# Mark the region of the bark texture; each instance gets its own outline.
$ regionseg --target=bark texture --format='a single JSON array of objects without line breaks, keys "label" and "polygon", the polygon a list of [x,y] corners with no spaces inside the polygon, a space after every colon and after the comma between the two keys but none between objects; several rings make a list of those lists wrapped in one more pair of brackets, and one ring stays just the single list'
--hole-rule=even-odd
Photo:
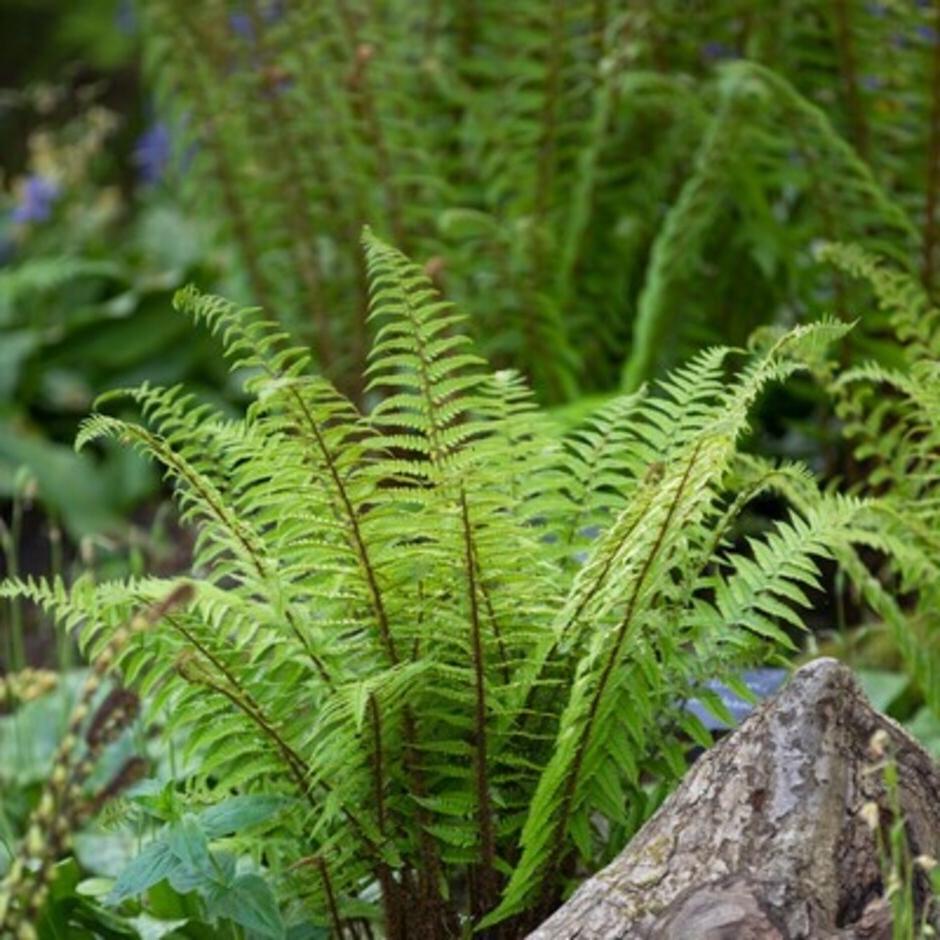
[{"label": "bark texture", "polygon": [[[609,866],[584,883],[564,906],[529,936],[533,940],[612,940],[625,937],[644,940],[891,940],[891,912],[885,901],[875,835],[859,812],[866,803],[877,802],[884,831],[892,824],[891,805],[871,742],[876,731],[884,731],[885,750],[899,766],[899,803],[905,820],[910,856],[940,856],[940,772],[923,749],[899,725],[872,709],[849,670],[832,659],[819,659],[797,671],[786,687],[692,766],[682,784]],[[927,875],[915,865],[914,900],[921,909],[929,893]]]}]

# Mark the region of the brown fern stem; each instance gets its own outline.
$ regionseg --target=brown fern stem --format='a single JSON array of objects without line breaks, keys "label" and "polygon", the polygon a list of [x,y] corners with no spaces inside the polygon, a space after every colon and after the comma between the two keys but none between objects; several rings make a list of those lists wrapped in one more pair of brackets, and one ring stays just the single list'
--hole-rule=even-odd
[{"label": "brown fern stem", "polygon": [[402,199],[393,174],[392,159],[369,71],[369,65],[376,53],[375,46],[362,40],[359,21],[345,0],[334,0],[353,60],[347,83],[354,112],[362,123],[369,148],[376,158],[376,167],[389,215],[389,221],[394,239],[399,249],[406,250],[408,242],[402,207]]},{"label": "brown fern stem", "polygon": [[322,369],[329,375],[335,365],[330,328],[322,293],[321,279],[315,252],[317,232],[310,215],[311,199],[306,191],[298,159],[301,147],[294,134],[294,116],[289,114],[280,91],[266,77],[276,61],[266,58],[265,25],[256,0],[248,9],[257,48],[262,57],[260,63],[250,62],[246,65],[260,76],[258,92],[264,96],[266,105],[256,109],[257,119],[262,123],[264,139],[270,142],[279,141],[277,146],[267,148],[268,158],[281,163],[278,178],[284,189],[281,206],[287,217],[286,221],[292,234],[291,250],[299,277],[305,288],[315,330],[318,360]]},{"label": "brown fern stem", "polygon": [[[700,439],[691,452],[688,462],[652,545],[637,576],[625,611],[590,704],[586,720],[572,766],[567,778],[562,802],[553,837],[554,847],[548,858],[552,859],[550,873],[555,873],[565,856],[564,849],[568,820],[576,791],[582,764],[592,737],[593,725],[606,689],[625,643],[632,632],[638,599],[647,577],[658,555],[686,488],[703,443]],[[550,898],[553,878],[547,877],[544,882],[540,908]]]},{"label": "brown fern stem", "polygon": [[333,486],[342,506],[343,514],[348,524],[353,548],[359,560],[361,570],[366,580],[374,613],[387,657],[392,665],[397,665],[400,661],[378,580],[360,524],[358,514],[337,466],[336,461],[311,410],[301,394],[292,385],[291,395],[313,439],[330,476]]},{"label": "brown fern stem", "polygon": [[838,50],[841,80],[849,118],[852,141],[857,151],[866,160],[869,152],[869,133],[859,92],[858,77],[848,0],[831,0],[831,8],[834,21],[836,45]]},{"label": "brown fern stem", "polygon": [[[293,389],[294,399],[326,465],[349,524],[354,546],[369,588],[374,611],[389,662],[394,666],[400,662],[378,581],[360,525],[357,513],[331,452],[313,415],[302,396]],[[431,821],[427,810],[419,805],[416,810],[417,834],[423,867],[419,873],[419,897],[417,901],[417,921],[427,927],[429,938],[448,936],[448,930],[457,923],[456,915],[450,911],[439,890],[441,867],[437,847],[426,829]],[[427,789],[421,769],[416,744],[418,738],[415,718],[410,707],[406,707],[403,716],[404,744],[403,760],[415,795],[419,801],[427,796]]]},{"label": "brown fern stem", "polygon": [[[180,20],[180,28],[175,30],[176,41],[189,46],[188,61],[196,64],[193,80],[190,87],[198,125],[201,129],[200,140],[205,145],[214,165],[214,175],[219,184],[223,206],[229,221],[255,300],[273,316],[277,316],[277,306],[273,301],[273,295],[260,263],[261,251],[255,240],[252,226],[249,221],[247,211],[241,199],[235,170],[231,164],[218,125],[217,109],[211,106],[198,65],[202,58],[193,39],[202,32],[192,17],[190,10],[186,4],[176,7],[176,13]],[[216,72],[222,67],[216,62]],[[209,43],[205,48],[212,49]]]},{"label": "brown fern stem", "polygon": [[[922,279],[928,296],[932,296],[934,286],[938,233],[937,212],[940,183],[940,42],[934,41],[932,48],[932,64],[930,127],[927,160],[926,202],[923,234]],[[940,0],[934,0],[933,8],[935,29],[940,27]]]},{"label": "brown fern stem", "polygon": [[474,545],[474,557],[477,581],[494,637],[499,651],[500,667],[504,682],[508,686],[511,680],[511,676],[508,653],[492,600],[490,592],[487,588],[483,578],[480,562]]},{"label": "brown fern stem", "polygon": [[316,857],[316,863],[323,885],[331,921],[331,929],[337,940],[342,940],[344,933],[343,921],[340,916],[333,887],[325,861],[321,856]]},{"label": "brown fern stem", "polygon": [[[373,738],[372,743],[372,772],[374,795],[380,836],[385,839],[387,835],[386,827],[387,821],[385,798],[385,778],[381,713],[375,695],[370,693],[368,700],[368,706]],[[402,904],[401,891],[388,865],[383,863],[378,868],[377,872],[380,885],[385,921],[384,927],[386,937],[390,940],[407,940],[407,933]]]},{"label": "brown fern stem", "polygon": [[480,862],[477,876],[478,890],[473,913],[479,917],[488,912],[495,904],[498,889],[495,844],[487,767],[487,717],[485,671],[485,660],[477,592],[476,565],[471,523],[465,490],[461,487],[460,504],[464,538],[465,558],[469,611],[470,638],[473,658],[474,682],[474,717],[473,760],[476,788],[480,851]]},{"label": "brown fern stem", "polygon": [[[292,396],[326,465],[350,528],[353,544],[369,589],[373,607],[388,660],[393,665],[397,665],[400,661],[377,578],[359,522],[358,515],[332,454],[313,415],[306,402],[296,389],[292,389]],[[447,906],[439,891],[441,865],[435,843],[427,830],[430,820],[427,810],[419,805],[416,811],[417,835],[423,868],[419,874],[419,898],[417,902],[417,917],[419,922],[427,925],[428,937],[447,936],[447,930],[457,922],[456,916]],[[403,717],[404,743],[403,759],[414,792],[419,801],[428,794],[417,752],[417,727],[412,710],[406,706]],[[440,925],[442,933],[435,934],[436,925]]]}]

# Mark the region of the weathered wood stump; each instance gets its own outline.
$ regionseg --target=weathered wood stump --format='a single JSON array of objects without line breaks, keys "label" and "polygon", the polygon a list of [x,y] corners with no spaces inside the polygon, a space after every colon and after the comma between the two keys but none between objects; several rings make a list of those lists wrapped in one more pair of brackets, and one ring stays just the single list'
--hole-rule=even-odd
[{"label": "weathered wood stump", "polygon": [[[530,937],[536,940],[633,940],[836,940],[890,940],[892,928],[874,831],[861,811],[866,804],[877,803],[885,833],[892,822],[891,804],[871,741],[876,733],[898,768],[899,784],[896,795],[905,819],[909,855],[940,857],[940,771],[923,749],[899,725],[872,709],[849,670],[832,659],[819,659],[796,672],[785,689],[762,706],[735,731],[698,760],[679,787],[616,860],[588,881]],[[924,868],[914,865],[914,900],[920,911],[930,893]]]}]

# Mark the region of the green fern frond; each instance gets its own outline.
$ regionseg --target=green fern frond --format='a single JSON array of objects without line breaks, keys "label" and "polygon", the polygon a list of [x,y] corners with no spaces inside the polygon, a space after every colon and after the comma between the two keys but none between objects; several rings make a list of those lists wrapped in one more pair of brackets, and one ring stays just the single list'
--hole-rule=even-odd
[{"label": "green fern frond", "polygon": [[[910,674],[915,677],[929,705],[940,713],[940,696],[936,695],[940,658],[936,637],[940,628],[936,612],[937,559],[940,545],[940,379],[937,368],[940,345],[938,314],[921,285],[911,275],[855,245],[829,245],[822,255],[850,276],[869,282],[878,308],[886,315],[897,339],[895,362],[888,364],[870,361],[846,370],[828,381],[845,434],[864,473],[853,483],[856,490],[876,496],[868,523],[859,527],[859,542],[886,559],[890,577],[876,578],[855,551],[845,547],[838,558],[863,597],[883,621]],[[912,602],[901,606],[892,594],[899,591],[911,596]]]},{"label": "green fern frond", "polygon": [[[609,858],[642,820],[644,774],[669,782],[682,771],[684,735],[705,742],[708,733],[680,708],[706,681],[788,647],[822,556],[848,552],[853,537],[874,546],[879,529],[859,521],[860,503],[822,496],[798,465],[771,466],[739,452],[753,406],[768,385],[814,363],[847,327],[831,321],[772,336],[734,374],[730,367],[743,351],[713,346],[660,382],[609,403],[566,437],[538,408],[517,374],[488,371],[461,330],[462,320],[416,264],[366,231],[364,241],[376,338],[368,374],[376,405],[363,414],[328,382],[308,372],[309,358],[260,313],[189,289],[177,295],[176,305],[218,336],[252,399],[244,419],[223,417],[181,388],[143,387],[101,398],[137,408],[139,421],[95,414],[82,427],[76,446],[113,436],[162,464],[185,519],[196,528],[191,601],[130,642],[117,665],[180,745],[191,773],[188,793],[268,793],[290,798],[290,828],[277,830],[264,859],[290,896],[323,919],[368,915],[398,940],[432,924],[438,936],[514,917],[511,933],[562,896],[565,860]],[[12,583],[4,591],[46,604],[94,656],[130,612],[167,588],[158,580],[101,585]],[[740,543],[735,526],[748,502],[769,488],[785,495],[796,511],[770,531]]]},{"label": "green fern frond", "polygon": [[[661,356],[663,330],[680,296],[701,275],[708,238],[728,204],[739,203],[741,213],[756,212],[761,205],[769,216],[774,189],[784,186],[826,187],[826,193],[810,204],[829,225],[855,225],[843,237],[866,240],[871,249],[888,252],[902,262],[918,237],[902,209],[887,196],[868,167],[834,129],[823,112],[799,94],[783,77],[750,61],[725,65],[719,87],[719,105],[696,159],[695,168],[672,207],[653,247],[650,266],[638,305],[632,350],[623,374],[623,386],[629,390],[637,387]],[[761,164],[761,175],[753,173],[752,162]],[[760,224],[766,227],[774,225],[770,218],[762,218]],[[817,280],[820,271],[804,266]],[[804,169],[792,160],[795,151]],[[745,333],[759,324],[751,320]],[[828,167],[823,179],[819,167]],[[766,193],[752,191],[764,186]],[[840,237],[832,230],[827,237]],[[747,198],[735,195],[741,189]]]}]

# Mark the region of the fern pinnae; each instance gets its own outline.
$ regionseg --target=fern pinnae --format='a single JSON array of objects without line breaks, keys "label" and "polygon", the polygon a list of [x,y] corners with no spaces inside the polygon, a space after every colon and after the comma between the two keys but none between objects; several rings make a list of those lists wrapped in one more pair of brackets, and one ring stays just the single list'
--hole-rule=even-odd
[{"label": "fern pinnae", "polygon": [[[632,576],[624,612],[612,634],[605,654],[595,641],[593,651],[580,661],[567,705],[560,718],[556,749],[539,781],[521,837],[523,853],[506,889],[500,906],[483,924],[491,923],[517,912],[537,896],[539,906],[546,904],[553,880],[549,873],[556,871],[563,860],[570,816],[579,783],[580,769],[593,735],[595,720],[615,666],[620,659],[625,642],[635,626],[635,614],[648,575],[663,545],[668,530],[690,483],[704,440],[700,440],[686,461],[663,513],[648,544],[644,544],[638,569]],[[603,664],[598,675],[591,681],[597,657],[602,657]]]},{"label": "fern pinnae", "polygon": [[382,593],[379,587],[376,571],[364,538],[356,509],[353,505],[348,489],[339,472],[335,456],[327,445],[323,435],[301,395],[294,389],[290,392],[302,416],[304,427],[312,437],[327,468],[334,488],[342,507],[345,520],[348,526],[362,572],[366,580],[376,620],[389,661],[394,665],[399,659]]},{"label": "fern pinnae", "polygon": [[230,534],[239,553],[260,579],[267,580],[269,576],[257,546],[252,537],[241,523],[227,507],[224,499],[213,484],[202,476],[187,460],[170,448],[162,437],[151,432],[139,425],[100,415],[96,415],[85,421],[80,429],[75,446],[78,451],[95,439],[107,436],[115,437],[152,455],[164,466],[174,479],[186,485],[199,500],[195,507],[219,524],[224,531]]},{"label": "fern pinnae", "polygon": [[334,802],[361,847],[360,851],[378,877],[387,878],[389,860],[382,826],[368,819],[368,810],[351,807],[349,799],[341,796],[342,787],[320,772],[312,774],[310,765],[284,735],[277,722],[254,697],[248,688],[189,632],[177,624],[183,634],[193,645],[220,673],[219,677],[212,676],[187,657],[179,661],[178,670],[186,681],[205,688],[226,700],[258,729],[262,739],[270,744],[288,771],[288,775],[300,798],[307,802],[314,817],[323,818],[323,799]]},{"label": "fern pinnae", "polygon": [[[184,484],[196,499],[190,507],[193,512],[212,520],[229,536],[220,547],[227,545],[235,550],[264,588],[270,588],[275,582],[262,548],[249,528],[233,513],[224,497],[210,481],[180,453],[172,449],[163,438],[138,425],[99,415],[85,421],[76,440],[76,448],[80,449],[94,439],[103,436],[116,436],[134,445],[155,457],[176,480]],[[287,606],[284,610],[284,616],[293,635],[316,670],[328,685],[332,681],[322,657],[311,647],[308,637],[301,631],[296,615]]]},{"label": "fern pinnae", "polygon": [[598,596],[608,582],[623,549],[629,546],[636,531],[643,523],[644,515],[653,505],[658,495],[655,486],[647,486],[642,493],[637,494],[628,511],[624,512],[611,528],[603,541],[578,573],[569,600],[555,630],[558,642],[569,642],[567,633],[581,622],[586,609]]},{"label": "fern pinnae", "polygon": [[341,518],[345,520],[360,568],[366,582],[377,626],[390,663],[397,664],[399,658],[375,567],[363,533],[358,511],[339,467],[338,455],[328,443],[325,434],[297,382],[305,363],[304,358],[291,350],[275,353],[276,346],[281,343],[282,335],[272,331],[263,321],[249,319],[250,328],[245,330],[241,321],[246,313],[250,316],[252,311],[237,311],[229,304],[188,291],[176,295],[176,306],[187,310],[197,319],[205,319],[214,332],[223,332],[230,354],[248,353],[245,364],[259,366],[278,390],[278,394],[287,398],[295,429],[302,439],[312,444],[326,471]]},{"label": "fern pinnae", "polygon": [[307,781],[307,766],[301,757],[294,751],[261,709],[243,689],[239,683],[230,686],[224,673],[221,681],[205,672],[190,658],[184,655],[177,662],[177,671],[184,681],[206,688],[225,699],[237,710],[243,713],[258,729],[264,738],[271,742],[288,771],[300,796],[309,801],[313,810],[318,808]]},{"label": "fern pinnae", "polygon": [[[622,503],[624,497],[622,491],[627,486],[629,465],[621,455],[630,432],[630,420],[638,410],[647,393],[644,386],[632,395],[621,395],[592,414],[583,425],[567,436],[564,462],[567,472],[563,487],[568,507],[566,527],[560,538],[563,545],[570,548],[584,526],[598,514],[606,514]],[[607,495],[604,490],[613,490],[614,496]]]},{"label": "fern pinnae", "polygon": [[[303,854],[320,873],[282,897],[309,904],[321,921],[350,932],[364,910],[395,940],[489,929],[522,910],[525,917],[497,927],[500,936],[516,935],[544,902],[561,897],[566,861],[598,862],[618,850],[646,810],[640,792],[650,770],[668,780],[682,770],[684,734],[703,740],[702,730],[675,710],[705,679],[756,661],[761,650],[787,644],[829,544],[864,528],[853,503],[821,498],[794,467],[775,467],[737,453],[752,407],[766,385],[802,368],[847,327],[829,324],[770,336],[729,382],[727,348],[711,347],[662,382],[606,406],[566,441],[511,373],[487,374],[458,328],[460,320],[417,265],[366,232],[376,342],[369,373],[378,404],[364,415],[326,382],[308,374],[309,355],[287,347],[277,327],[260,314],[187,290],[176,303],[221,338],[252,399],[245,419],[222,420],[179,389],[143,389],[134,394],[142,424],[93,417],[80,444],[101,434],[123,435],[164,462],[185,517],[200,527],[193,558],[201,581],[193,604],[128,651],[121,667],[165,717],[168,734],[185,734],[195,790],[208,794],[217,780],[239,791],[289,794],[300,826],[278,834],[263,865],[290,875],[289,853]],[[73,589],[49,585],[48,600],[72,626],[93,612],[101,626],[83,629],[83,641],[98,645],[133,598],[145,599],[155,584]],[[730,537],[745,505],[766,487],[795,490],[792,516],[746,544]],[[326,676],[310,665],[291,622],[322,660]]]}]

